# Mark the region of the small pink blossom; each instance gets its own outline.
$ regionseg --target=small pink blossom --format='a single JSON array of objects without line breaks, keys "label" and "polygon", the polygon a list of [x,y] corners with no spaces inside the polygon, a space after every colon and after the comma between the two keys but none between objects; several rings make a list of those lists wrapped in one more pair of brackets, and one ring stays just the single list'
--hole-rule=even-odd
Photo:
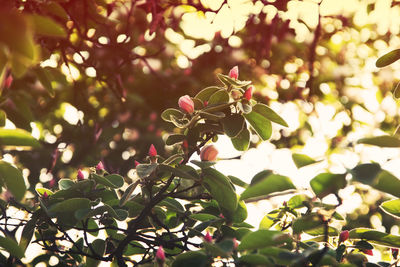
[{"label": "small pink blossom", "polygon": [[9,75],[8,75],[4,81],[4,85],[6,89],[7,87],[7,89],[11,87],[13,80],[13,78],[11,74]]},{"label": "small pink blossom", "polygon": [[157,151],[153,144],[151,144],[151,145],[148,152],[148,156],[152,157],[156,157],[157,155]]},{"label": "small pink blossom", "polygon": [[207,230],[205,237],[204,235],[204,239],[207,243],[211,243],[213,239],[209,232]]},{"label": "small pink blossom", "polygon": [[160,245],[156,253],[156,257],[157,261],[162,262],[166,261],[165,260],[165,253],[163,249],[163,246]]},{"label": "small pink blossom", "polygon": [[178,103],[179,107],[184,111],[189,114],[192,114],[194,111],[194,103],[190,96],[186,95],[179,97]]},{"label": "small pink blossom", "polygon": [[339,236],[339,243],[341,243],[345,241],[349,238],[349,231],[347,230],[345,230],[341,232]]},{"label": "small pink blossom", "polygon": [[200,157],[201,161],[215,161],[217,157],[218,153],[218,150],[212,145],[208,145],[208,146],[203,147],[200,153]]},{"label": "small pink blossom", "polygon": [[229,77],[233,79],[237,80],[239,75],[239,71],[238,66],[234,66],[229,72]]},{"label": "small pink blossom", "polygon": [[77,174],[77,178],[79,182],[80,181],[84,180],[84,176],[83,172],[79,169]]},{"label": "small pink blossom", "polygon": [[99,171],[104,171],[105,169],[103,164],[101,160],[96,166],[96,170]]},{"label": "small pink blossom", "polygon": [[244,94],[244,98],[249,101],[250,101],[252,97],[253,89],[254,87],[253,86],[249,86],[246,90]]},{"label": "small pink blossom", "polygon": [[141,163],[135,160],[134,162],[135,168]]}]

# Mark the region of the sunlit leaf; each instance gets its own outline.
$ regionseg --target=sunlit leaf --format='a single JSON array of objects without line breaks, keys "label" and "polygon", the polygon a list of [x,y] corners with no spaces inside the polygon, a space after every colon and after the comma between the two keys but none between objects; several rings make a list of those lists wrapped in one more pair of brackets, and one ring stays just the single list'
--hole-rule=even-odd
[{"label": "sunlit leaf", "polygon": [[0,178],[2,182],[12,194],[17,201],[21,201],[24,196],[26,191],[26,186],[21,171],[14,167],[10,164],[4,161],[0,161]]},{"label": "sunlit leaf", "polygon": [[17,242],[9,238],[4,237],[0,236],[0,247],[2,248],[11,254],[11,255],[20,259],[24,257],[24,252],[22,248],[17,244]]},{"label": "sunlit leaf", "polygon": [[400,248],[400,236],[390,234],[366,228],[358,228],[351,230],[349,233],[349,238],[352,239],[363,239],[372,243],[385,246],[391,247],[395,247]]},{"label": "sunlit leaf", "polygon": [[361,144],[366,144],[373,145],[381,147],[400,147],[400,139],[396,138],[397,137],[386,135],[382,135],[384,136],[379,136],[373,137],[363,138],[357,141]]},{"label": "sunlit leaf", "polygon": [[48,17],[37,15],[31,15],[30,18],[31,19],[35,34],[39,34],[44,36],[55,37],[59,37],[63,38],[66,37],[66,32],[63,27],[50,18]]},{"label": "sunlit leaf", "polygon": [[239,245],[238,248],[239,251],[256,249],[260,249],[265,247],[272,246],[282,245],[283,244],[293,242],[290,236],[279,231],[265,230],[262,229],[248,234],[244,236]]},{"label": "sunlit leaf", "polygon": [[383,67],[384,67],[393,63],[399,59],[400,59],[400,49],[396,49],[380,57],[376,62],[376,66],[380,68]]},{"label": "sunlit leaf", "polygon": [[30,147],[37,148],[41,146],[39,142],[28,132],[22,129],[8,129],[0,128],[0,145],[3,146],[25,146]]},{"label": "sunlit leaf", "polygon": [[246,124],[244,119],[242,115],[238,114],[233,114],[229,116],[224,117],[226,118],[221,119],[221,123],[224,131],[227,136],[233,138],[238,136],[244,128]]},{"label": "sunlit leaf", "polygon": [[391,200],[383,202],[379,207],[387,213],[399,219],[400,219],[400,199],[394,199],[396,200]]},{"label": "sunlit leaf", "polygon": [[303,154],[293,153],[292,156],[292,158],[297,168],[299,168],[312,164],[319,162],[315,160],[308,156]]},{"label": "sunlit leaf", "polygon": [[288,125],[284,119],[279,116],[276,112],[266,105],[259,103],[252,107],[252,110],[262,115],[269,120],[275,123],[279,124],[283,126],[288,127]]},{"label": "sunlit leaf", "polygon": [[344,174],[343,174],[321,173],[312,179],[310,182],[311,187],[317,197],[322,198],[332,193],[337,193],[338,190],[343,188],[347,185],[346,184],[345,174]]},{"label": "sunlit leaf", "polygon": [[271,121],[263,115],[257,112],[253,110],[253,111],[247,114],[243,115],[255,131],[260,137],[263,140],[268,140],[271,136],[272,132],[272,128]]}]

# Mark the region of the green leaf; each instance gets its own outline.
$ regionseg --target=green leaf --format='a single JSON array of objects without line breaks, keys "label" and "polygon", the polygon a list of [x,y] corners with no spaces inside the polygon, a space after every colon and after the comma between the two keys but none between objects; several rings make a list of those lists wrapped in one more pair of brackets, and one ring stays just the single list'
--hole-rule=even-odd
[{"label": "green leaf", "polygon": [[123,177],[117,174],[110,174],[112,175],[108,175],[104,177],[106,179],[113,184],[113,188],[119,188],[123,186],[124,185],[124,181]]},{"label": "green leaf", "polygon": [[43,192],[46,192],[48,196],[55,194],[50,190],[45,188],[38,188],[36,189],[35,189],[37,193],[41,196],[45,193]]},{"label": "green leaf", "polygon": [[250,133],[249,131],[245,126],[240,133],[235,137],[231,138],[231,141],[235,149],[239,151],[246,151],[248,148],[250,144]]},{"label": "green leaf", "polygon": [[73,181],[69,179],[60,179],[58,183],[60,190],[66,190],[73,186],[74,185],[75,185],[74,181]]},{"label": "green leaf", "polygon": [[30,18],[32,22],[34,31],[37,34],[45,36],[65,38],[67,36],[65,31],[63,27],[48,17],[36,15],[31,15]]},{"label": "green leaf", "polygon": [[54,98],[55,94],[53,87],[51,83],[51,79],[48,74],[45,68],[37,67],[33,69],[35,70],[34,71],[36,75],[36,76],[40,82],[47,91],[52,98],[53,96]]},{"label": "green leaf", "polygon": [[159,170],[161,171],[165,171],[173,173],[176,176],[182,178],[193,180],[198,180],[198,178],[183,170],[178,168],[175,168],[171,166],[163,164],[159,164]]},{"label": "green leaf", "polygon": [[299,168],[312,164],[319,162],[320,161],[317,161],[308,156],[303,154],[293,153],[292,156],[292,158],[297,168]]},{"label": "green leaf", "polygon": [[0,161],[0,178],[2,185],[3,183],[12,194],[17,201],[21,201],[25,194],[26,190],[26,186],[21,172],[10,164],[4,161]]},{"label": "green leaf", "polygon": [[233,217],[233,222],[236,223],[240,223],[246,220],[248,215],[247,208],[244,201],[240,201],[239,200],[238,205]]},{"label": "green leaf", "polygon": [[238,261],[241,263],[248,264],[252,266],[254,265],[256,266],[260,265],[265,266],[273,266],[274,264],[265,256],[258,254],[247,254],[249,255],[244,255],[239,258]]},{"label": "green leaf", "polygon": [[256,197],[265,196],[272,193],[286,191],[284,190],[296,189],[292,182],[288,177],[274,174],[269,174],[266,178],[259,182],[253,185],[250,185],[241,195],[240,199],[243,200]]},{"label": "green leaf", "polygon": [[216,92],[222,89],[224,89],[220,87],[213,86],[202,89],[195,97],[195,98],[202,100],[204,103],[204,101],[208,101],[211,95],[212,95]]},{"label": "green leaf", "polygon": [[149,164],[139,164],[136,168],[137,173],[140,178],[145,178],[152,174],[156,169],[158,165],[157,163],[153,163]]},{"label": "green leaf", "polygon": [[274,111],[269,107],[266,105],[259,103],[252,107],[252,110],[262,115],[269,120],[276,123],[286,127],[288,127],[288,125],[284,119],[282,118]]},{"label": "green leaf", "polygon": [[244,87],[252,83],[250,82],[252,81],[242,81],[233,79],[226,75],[218,73],[217,76],[221,82],[228,86],[231,85],[237,87]]},{"label": "green leaf", "polygon": [[377,163],[368,163],[364,164],[361,164],[353,168],[350,172],[351,173],[354,180],[360,182],[367,184],[372,184],[375,180],[377,176],[381,171],[381,166]]},{"label": "green leaf", "polygon": [[241,187],[245,188],[249,186],[250,185],[245,182],[241,180],[241,179],[231,175],[226,176],[228,177],[233,184]]},{"label": "green leaf", "polygon": [[284,213],[279,210],[280,209],[276,209],[271,211],[266,215],[264,216],[260,222],[259,228],[262,229],[269,229],[277,223],[279,222],[282,217],[283,217]]},{"label": "green leaf", "polygon": [[209,191],[212,196],[218,203],[222,210],[225,215],[224,210],[225,208],[229,213],[233,213],[237,207],[237,197],[233,187],[232,186],[229,179],[221,173],[214,169],[210,168],[202,169],[203,179],[203,184],[205,188]]},{"label": "green leaf", "polygon": [[293,223],[292,230],[293,228],[293,233],[298,234],[299,234],[306,231],[321,227],[322,223],[321,219],[318,215],[314,214],[310,214],[299,218],[294,221]]},{"label": "green leaf", "polygon": [[381,147],[400,147],[400,140],[397,138],[393,136],[385,135],[381,136],[379,136],[373,137],[363,138],[357,141],[361,144],[366,144],[373,145]]},{"label": "green leaf", "polygon": [[376,66],[380,68],[383,67],[384,67],[393,63],[399,59],[400,59],[400,49],[396,49],[380,57],[376,62]]},{"label": "green leaf", "polygon": [[129,198],[132,194],[136,188],[137,186],[140,182],[140,180],[138,179],[127,187],[125,191],[120,200],[119,205],[120,207],[124,206],[129,199]]},{"label": "green leaf", "polygon": [[26,146],[30,147],[37,148],[41,146],[39,142],[33,137],[32,137],[30,133],[22,129],[8,129],[0,128],[0,145],[3,146]]},{"label": "green leaf", "polygon": [[397,197],[400,197],[400,180],[396,177],[387,171],[386,170],[382,170],[378,175],[375,180],[371,186],[374,188]]},{"label": "green leaf", "polygon": [[261,114],[255,111],[253,106],[253,111],[247,114],[243,114],[243,115],[255,131],[260,137],[264,141],[269,139],[271,136],[272,132],[272,128],[271,121]]},{"label": "green leaf", "polygon": [[250,185],[254,185],[259,182],[263,181],[265,179],[270,175],[272,174],[272,171],[270,170],[264,170],[260,172],[253,176],[253,178],[251,180]]},{"label": "green leaf", "polygon": [[[105,241],[102,239],[95,239],[94,241],[90,243],[91,248],[92,246],[93,252],[88,247],[87,251],[88,249],[89,254],[93,254],[97,256],[103,256],[105,251]],[[94,267],[99,265],[100,261],[89,257],[87,257],[86,260],[86,265],[84,266],[90,267]]]},{"label": "green leaf", "polygon": [[398,83],[397,84],[393,92],[393,95],[395,99],[399,99],[400,97],[400,82]]},{"label": "green leaf", "polygon": [[240,132],[244,129],[245,125],[245,121],[242,115],[238,114],[232,114],[220,120],[224,131],[227,136],[232,138],[238,136]]},{"label": "green leaf", "polygon": [[373,249],[374,247],[368,242],[364,240],[360,240],[362,241],[359,241],[354,244],[356,248],[361,249]]},{"label": "green leaf", "polygon": [[221,112],[219,112],[209,113],[201,110],[200,112],[199,110],[199,114],[200,114],[202,118],[214,121],[218,121],[223,118],[225,117],[225,113]]},{"label": "green leaf", "polygon": [[196,267],[204,267],[209,266],[209,259],[207,255],[203,252],[201,251],[190,251],[182,254],[178,255],[172,264],[172,267],[189,267],[187,266]]},{"label": "green leaf", "polygon": [[17,244],[17,242],[9,238],[3,237],[0,236],[0,247],[2,248],[11,254],[11,255],[20,259],[24,257],[24,252],[22,248]]},{"label": "green leaf", "polygon": [[300,195],[296,195],[289,199],[289,201],[287,203],[288,207],[290,207],[292,209],[296,209],[300,208],[305,207],[305,205],[304,203],[308,202],[310,198],[306,195],[302,195],[304,194]]},{"label": "green leaf", "polygon": [[189,217],[192,219],[197,220],[202,222],[206,221],[217,220],[221,218],[218,218],[218,217],[211,214],[203,213],[194,213],[196,214],[191,214]]},{"label": "green leaf", "polygon": [[229,101],[229,96],[228,92],[224,89],[221,89],[215,92],[215,93],[211,95],[208,101],[208,105],[222,104],[230,102]]},{"label": "green leaf", "polygon": [[72,198],[63,201],[51,206],[48,210],[50,212],[62,213],[73,212],[79,209],[89,209],[90,207],[90,200],[86,198]]},{"label": "green leaf", "polygon": [[214,161],[205,161],[191,160],[190,162],[194,164],[202,169],[208,168],[216,164],[218,162]]},{"label": "green leaf", "polygon": [[259,249],[270,246],[277,246],[285,244],[291,243],[292,241],[291,237],[287,234],[283,234],[282,232],[278,231],[267,230],[261,229],[250,233],[244,236],[239,245],[238,248],[239,251],[248,250]]},{"label": "green leaf", "polygon": [[[305,230],[304,232],[312,236],[316,236],[325,235],[325,229],[322,225],[321,227],[321,222],[319,227],[308,230]],[[328,236],[337,236],[339,235],[339,231],[335,228],[330,226],[328,226]]]},{"label": "green leaf", "polygon": [[390,234],[366,228],[358,228],[351,230],[349,233],[349,238],[352,239],[363,239],[375,244],[391,247],[395,247],[400,248],[400,236]]},{"label": "green leaf", "polygon": [[28,222],[25,225],[22,232],[21,237],[19,244],[19,247],[21,247],[23,251],[24,253],[30,243],[33,236],[36,225],[36,223],[38,220],[39,215],[41,211],[42,210],[37,210],[32,216]]},{"label": "green leaf", "polygon": [[346,174],[337,174],[325,173],[321,173],[312,179],[310,182],[311,187],[317,197],[322,198],[332,193],[337,193],[338,190],[344,188],[346,185],[346,180],[345,178]]},{"label": "green leaf", "polygon": [[383,202],[380,206],[381,209],[390,215],[391,215],[399,219],[400,219],[400,199],[394,199],[396,200],[391,200]]},{"label": "green leaf", "polygon": [[173,145],[177,143],[181,142],[186,139],[186,136],[181,134],[173,134],[169,135],[166,141],[166,145]]},{"label": "green leaf", "polygon": [[181,119],[184,117],[184,113],[176,109],[171,108],[167,108],[161,115],[161,117],[164,121],[171,122],[172,122],[172,116],[176,118]]}]

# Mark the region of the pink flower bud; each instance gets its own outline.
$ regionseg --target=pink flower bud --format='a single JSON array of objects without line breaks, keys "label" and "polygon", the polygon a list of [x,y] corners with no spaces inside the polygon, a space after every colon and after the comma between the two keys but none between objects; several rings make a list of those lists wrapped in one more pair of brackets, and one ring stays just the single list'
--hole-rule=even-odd
[{"label": "pink flower bud", "polygon": [[349,231],[345,230],[341,232],[339,236],[339,243],[341,243],[345,241],[349,238]]},{"label": "pink flower bud", "polygon": [[249,86],[246,90],[244,94],[244,98],[249,101],[251,100],[252,96],[252,92],[254,87],[253,86]]},{"label": "pink flower bud", "polygon": [[215,161],[217,157],[218,153],[218,151],[213,145],[210,145],[203,147],[200,153],[201,162],[202,161]]},{"label": "pink flower bud", "polygon": [[183,140],[182,146],[185,150],[188,149],[188,144],[187,140]]},{"label": "pink flower bud", "polygon": [[83,172],[79,169],[77,174],[77,178],[79,182],[80,181],[84,180],[84,176]]},{"label": "pink flower bud", "polygon": [[105,169],[103,164],[101,160],[96,166],[96,170],[99,171],[104,171]]},{"label": "pink flower bud", "polygon": [[165,260],[165,253],[162,246],[160,245],[156,253],[156,257],[157,261],[162,262],[166,261]]},{"label": "pink flower bud", "polygon": [[229,77],[233,79],[237,80],[239,75],[239,71],[238,66],[234,66],[229,72]]},{"label": "pink flower bud", "polygon": [[53,179],[49,181],[49,187],[52,188],[55,186],[57,181],[56,182],[56,178],[53,178]]},{"label": "pink flower bud", "polygon": [[208,105],[208,101],[204,101],[203,103],[204,107],[207,107]]},{"label": "pink flower bud", "polygon": [[7,89],[11,87],[13,80],[13,78],[11,74],[9,75],[8,75],[4,81],[4,85],[6,89],[7,87]]},{"label": "pink flower bud", "polygon": [[224,215],[221,213],[219,215],[220,218],[225,219]]},{"label": "pink flower bud", "polygon": [[42,196],[43,199],[47,199],[49,197],[46,191],[45,191]]},{"label": "pink flower bud", "polygon": [[233,248],[236,250],[239,244],[238,243],[237,239],[235,238],[233,238]]},{"label": "pink flower bud", "polygon": [[364,250],[360,250],[365,254],[371,256],[373,256],[373,251],[370,249],[362,249]]},{"label": "pink flower bud", "polygon": [[209,232],[207,230],[205,237],[204,235],[204,239],[207,243],[211,243],[213,239]]},{"label": "pink flower bud", "polygon": [[192,114],[194,111],[194,103],[192,99],[187,95],[183,95],[185,96],[181,96],[178,101],[178,104],[181,109],[189,114]]},{"label": "pink flower bud", "polygon": [[152,143],[149,149],[148,156],[152,157],[156,157],[157,155],[157,151]]},{"label": "pink flower bud", "polygon": [[135,160],[134,162],[135,168],[141,163]]}]

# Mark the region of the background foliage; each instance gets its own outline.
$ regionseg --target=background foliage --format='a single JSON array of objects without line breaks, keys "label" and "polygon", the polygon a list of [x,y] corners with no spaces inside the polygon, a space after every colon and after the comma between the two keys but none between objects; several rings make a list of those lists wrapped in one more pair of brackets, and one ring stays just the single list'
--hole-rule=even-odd
[{"label": "background foliage", "polygon": [[[166,246],[167,264],[186,264],[185,257],[205,264],[214,257],[233,264],[263,265],[318,264],[325,259],[329,265],[339,264],[341,252],[346,256],[345,261],[363,267],[367,261],[393,263],[397,261],[388,248],[400,246],[398,234],[399,198],[399,141],[396,131],[399,124],[396,83],[400,76],[397,50],[376,62],[378,57],[399,47],[399,7],[396,1],[377,0],[373,1],[226,1],[15,0],[3,2],[0,10],[0,63],[1,79],[0,120],[2,211],[0,247],[4,248],[3,264],[34,264],[56,257],[54,265],[65,266],[98,260],[122,265],[122,256],[112,252],[133,232],[128,228],[157,229],[157,238],[142,236],[152,241],[134,240],[125,256],[136,255],[133,262],[153,264],[155,251],[159,245]],[[248,152],[237,152],[224,134],[235,139],[237,135],[217,112],[206,126],[206,136],[197,134],[189,142],[183,165],[208,141],[217,133],[221,160],[213,168],[189,166],[180,174],[174,159],[156,170],[158,180],[138,186],[146,190],[125,197],[144,197],[139,201],[119,202],[138,180],[134,160],[145,164],[149,146],[154,143],[161,161],[182,152],[181,138],[176,146],[165,145],[170,134],[189,134],[160,118],[166,108],[177,108],[177,99],[183,95],[196,96],[202,88],[225,85],[217,78],[239,65],[239,80],[252,80],[255,88],[251,105],[267,104],[273,111],[259,111],[260,127],[247,115],[242,115],[248,127],[252,126]],[[199,175],[236,184],[236,194],[227,189],[219,196],[212,183],[186,197],[186,206],[170,198],[161,205],[162,197],[176,197],[179,190],[162,186],[168,173],[178,177]],[[176,238],[167,231],[182,226],[177,236],[190,233],[201,250],[185,242],[179,250],[165,240]],[[343,230],[351,230],[347,248],[340,247],[337,236]],[[245,200],[250,218],[238,211],[236,197]],[[149,206],[141,202],[162,188],[167,189]],[[215,234],[213,244],[205,244],[201,239],[207,229]],[[100,186],[101,195],[83,196],[91,187]],[[375,257],[365,258],[363,250],[372,249],[370,244],[358,242],[372,242]],[[218,110],[234,121],[243,121],[228,110]],[[86,214],[99,200],[103,205],[97,213]],[[83,169],[86,180],[75,183],[78,169]],[[154,171],[152,164],[145,166],[142,180]],[[100,160],[108,173],[96,172],[94,168]],[[78,253],[59,254],[72,246],[79,247]],[[173,258],[183,250],[196,250],[188,256]],[[225,88],[236,87],[246,89],[247,85],[230,83]],[[76,231],[61,227],[60,222],[73,225]],[[44,200],[43,193],[62,195]],[[97,227],[105,226],[96,240]],[[233,237],[241,242],[235,250]],[[223,104],[223,97],[211,104]],[[36,253],[23,253],[27,247]],[[78,206],[87,212],[76,213]],[[315,243],[300,242],[312,238]],[[224,201],[228,194],[233,201]],[[250,230],[258,233],[245,236]],[[207,178],[197,186],[207,184]],[[283,251],[273,250],[278,245]]]}]

